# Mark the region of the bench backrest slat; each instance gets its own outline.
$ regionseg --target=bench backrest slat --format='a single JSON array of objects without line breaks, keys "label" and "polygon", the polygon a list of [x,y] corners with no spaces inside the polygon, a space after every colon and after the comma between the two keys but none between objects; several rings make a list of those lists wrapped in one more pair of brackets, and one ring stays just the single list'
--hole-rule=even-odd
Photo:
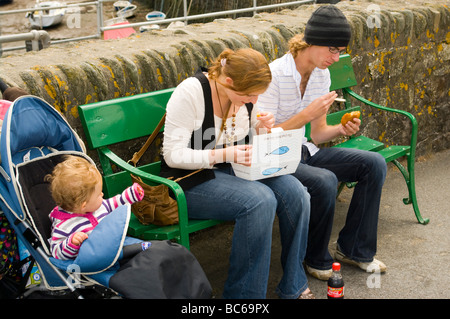
[{"label": "bench backrest slat", "polygon": [[109,100],[83,105],[79,107],[80,120],[81,120],[89,147],[93,149],[152,134],[166,110],[166,105],[175,88],[168,89]]},{"label": "bench backrest slat", "polygon": [[[122,142],[132,139],[150,135],[156,127],[166,110],[166,105],[172,94],[175,88],[170,88],[162,90],[88,104],[79,107],[80,118],[85,132],[88,145],[92,149]],[[347,54],[340,56],[340,60],[329,67],[331,78],[331,85],[330,90],[335,90],[353,86],[357,84],[350,56]],[[343,114],[330,113],[327,117],[328,124],[337,124]],[[309,127],[307,127],[306,134],[309,139]],[[342,112],[347,112],[351,110],[346,110]]]},{"label": "bench backrest slat", "polygon": [[331,82],[330,91],[346,88],[353,86],[357,84],[356,78],[354,73],[351,59],[350,55],[347,54],[340,56],[339,61],[332,64],[329,68],[331,78]]}]

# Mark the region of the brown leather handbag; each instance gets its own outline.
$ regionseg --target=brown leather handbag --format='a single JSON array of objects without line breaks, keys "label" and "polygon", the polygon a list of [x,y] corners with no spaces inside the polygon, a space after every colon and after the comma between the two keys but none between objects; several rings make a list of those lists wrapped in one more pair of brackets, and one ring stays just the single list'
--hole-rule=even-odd
[{"label": "brown leather handbag", "polygon": [[168,187],[163,184],[151,186],[143,182],[141,178],[130,173],[133,182],[138,183],[144,190],[144,198],[139,202],[132,204],[131,208],[132,212],[142,224],[147,225],[152,224],[161,226],[177,224],[179,220],[178,215],[178,208],[176,200],[170,197],[169,194]]},{"label": "brown leather handbag", "polygon": [[[138,183],[144,190],[144,198],[139,202],[132,204],[131,208],[132,212],[142,224],[147,225],[152,224],[161,226],[177,224],[179,222],[178,211],[178,206],[176,200],[169,196],[169,190],[166,185],[162,184],[151,186],[143,182],[141,178],[132,174],[130,174],[132,181]],[[165,118],[165,113],[158,125],[140,150],[134,154],[131,160],[128,160],[135,166],[145,152],[151,144],[158,133],[164,124]],[[178,178],[173,181],[177,182],[184,178],[188,177],[202,170],[201,168],[185,176]]]}]

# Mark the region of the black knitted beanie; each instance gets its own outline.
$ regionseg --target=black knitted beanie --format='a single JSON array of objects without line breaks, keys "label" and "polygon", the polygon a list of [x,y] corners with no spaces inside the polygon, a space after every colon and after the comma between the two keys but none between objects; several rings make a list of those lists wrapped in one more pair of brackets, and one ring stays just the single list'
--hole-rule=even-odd
[{"label": "black knitted beanie", "polygon": [[336,47],[346,47],[350,41],[351,33],[351,28],[345,16],[335,5],[320,6],[312,15],[308,21],[305,28],[304,37],[305,42],[312,45]]}]

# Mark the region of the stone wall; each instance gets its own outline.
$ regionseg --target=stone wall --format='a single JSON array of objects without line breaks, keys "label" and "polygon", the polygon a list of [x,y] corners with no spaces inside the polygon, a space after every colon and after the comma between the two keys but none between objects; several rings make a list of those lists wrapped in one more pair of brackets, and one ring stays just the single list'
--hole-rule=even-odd
[{"label": "stone wall", "polygon": [[[211,23],[190,25],[179,29],[168,29],[135,35],[127,39],[101,41],[95,40],[50,47],[41,51],[1,58],[0,75],[7,83],[25,88],[32,94],[42,97],[64,114],[74,129],[83,137],[77,110],[78,105],[142,93],[175,86],[201,66],[208,66],[210,60],[225,48],[251,47],[263,53],[270,62],[287,51],[287,41],[295,34],[303,31],[307,19],[318,5],[304,5],[297,9],[270,14],[262,12],[253,18],[227,19],[218,19]],[[345,1],[338,4],[351,23],[353,35],[348,50],[351,55],[359,84],[354,90],[375,103],[406,110],[414,114],[419,122],[418,155],[424,155],[450,147],[449,116],[450,94],[450,8],[441,4],[418,6],[406,5],[388,6],[374,2]],[[363,114],[364,133],[389,144],[409,144],[409,122],[401,118],[366,110]],[[122,149],[123,157],[127,158],[138,148],[139,142]]]},{"label": "stone wall", "polygon": [[[419,155],[450,148],[450,22],[449,7],[418,7],[396,11],[380,10],[379,28],[368,29],[367,20],[374,20],[359,13],[350,15],[350,20],[353,24],[354,36],[350,45],[350,49],[359,85],[354,90],[375,103],[405,110],[415,115],[419,124],[417,149]],[[364,114],[367,119],[365,129],[370,136],[376,136],[387,144],[406,140],[410,132],[397,117],[384,114],[378,116],[368,113]]]}]

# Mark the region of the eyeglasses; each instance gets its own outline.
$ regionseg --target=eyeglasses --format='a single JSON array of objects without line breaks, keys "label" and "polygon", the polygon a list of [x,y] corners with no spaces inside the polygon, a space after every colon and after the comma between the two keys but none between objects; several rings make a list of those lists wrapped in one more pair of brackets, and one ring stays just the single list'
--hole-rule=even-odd
[{"label": "eyeglasses", "polygon": [[340,50],[338,49],[340,48],[334,47],[329,47],[329,51],[330,53],[335,54],[339,53],[339,55],[347,54],[346,53],[346,49]]}]

